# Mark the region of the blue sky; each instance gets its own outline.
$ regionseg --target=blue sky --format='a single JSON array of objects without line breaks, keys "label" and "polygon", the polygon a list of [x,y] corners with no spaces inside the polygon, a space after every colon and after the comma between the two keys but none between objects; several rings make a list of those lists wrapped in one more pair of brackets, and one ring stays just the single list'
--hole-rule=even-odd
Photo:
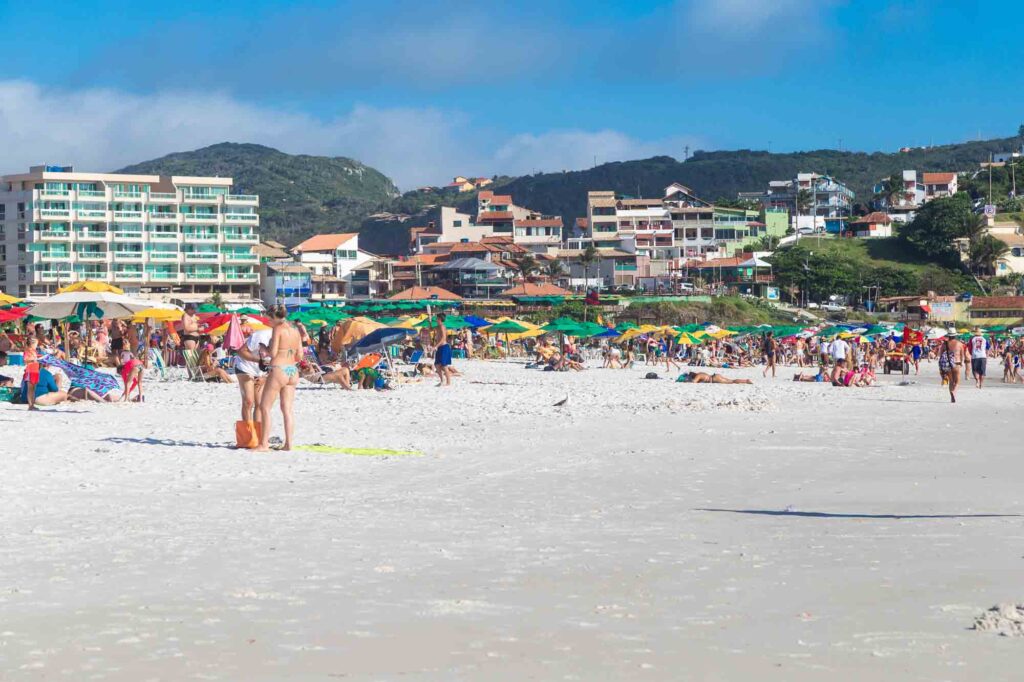
[{"label": "blue sky", "polygon": [[583,168],[599,162],[667,154],[681,158],[684,148],[797,150],[839,146],[868,151],[1013,134],[1024,120],[1024,56],[1017,33],[1024,22],[1024,3],[1008,1],[692,0],[593,3],[570,0],[507,3],[274,1],[84,2],[0,3],[0,22],[9,28],[0,44],[0,141],[5,149],[0,170],[10,172],[44,160],[103,169],[224,140],[260,142],[289,152],[351,156],[385,171],[403,187],[446,182],[454,174],[486,175]]}]

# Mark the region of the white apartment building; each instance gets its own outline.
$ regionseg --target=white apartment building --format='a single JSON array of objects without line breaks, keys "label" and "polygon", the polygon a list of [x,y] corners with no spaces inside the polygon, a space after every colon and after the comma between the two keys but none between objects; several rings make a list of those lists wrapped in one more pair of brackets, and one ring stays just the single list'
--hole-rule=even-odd
[{"label": "white apartment building", "polygon": [[232,178],[83,173],[66,166],[35,166],[24,174],[0,176],[0,288],[20,297],[47,295],[72,282],[89,279],[112,283],[134,294],[198,294],[219,292],[226,298],[250,299],[257,293],[259,257],[252,252],[259,241],[258,196],[231,194]]}]

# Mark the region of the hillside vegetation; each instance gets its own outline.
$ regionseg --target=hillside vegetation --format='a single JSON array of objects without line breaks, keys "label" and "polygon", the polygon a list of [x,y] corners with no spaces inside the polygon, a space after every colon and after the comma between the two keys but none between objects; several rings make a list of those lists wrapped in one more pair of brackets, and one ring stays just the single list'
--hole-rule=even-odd
[{"label": "hillside vegetation", "polygon": [[233,177],[233,193],[260,195],[261,236],[278,240],[290,246],[317,232],[358,230],[366,216],[386,206],[400,194],[388,176],[353,159],[304,155],[290,155],[271,148],[255,144],[222,143],[193,151],[176,153],[123,168],[116,172],[148,174]]}]

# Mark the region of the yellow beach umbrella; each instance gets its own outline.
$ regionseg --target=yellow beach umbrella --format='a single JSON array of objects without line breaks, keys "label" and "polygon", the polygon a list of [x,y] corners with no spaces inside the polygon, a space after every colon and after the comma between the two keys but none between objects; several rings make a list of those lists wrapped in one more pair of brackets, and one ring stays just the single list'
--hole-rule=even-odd
[{"label": "yellow beach umbrella", "polygon": [[171,322],[180,320],[185,311],[178,309],[150,308],[137,313],[132,320],[133,323],[144,323],[147,319],[151,319],[156,322]]},{"label": "yellow beach umbrella", "polygon": [[91,293],[105,293],[124,294],[123,290],[117,287],[107,283],[93,280],[85,280],[73,283],[60,289],[58,293],[90,292]]},{"label": "yellow beach umbrella", "polygon": [[18,298],[4,293],[0,290],[0,305],[11,305],[22,302],[23,299]]},{"label": "yellow beach umbrella", "polygon": [[708,336],[707,332],[703,331],[695,331],[690,333],[691,337],[698,340],[702,339],[707,336]]},{"label": "yellow beach umbrella", "polygon": [[695,339],[689,334],[685,332],[681,332],[677,337],[676,342],[680,345],[699,345],[700,342]]}]

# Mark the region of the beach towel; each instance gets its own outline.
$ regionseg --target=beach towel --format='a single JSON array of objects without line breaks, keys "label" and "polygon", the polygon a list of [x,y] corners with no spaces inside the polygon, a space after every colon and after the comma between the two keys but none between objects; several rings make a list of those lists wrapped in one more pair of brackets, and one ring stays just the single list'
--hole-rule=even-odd
[{"label": "beach towel", "polygon": [[73,364],[45,354],[38,362],[42,365],[61,369],[69,377],[72,388],[84,388],[92,391],[103,397],[110,392],[119,388],[119,384],[115,376]]},{"label": "beach towel", "polygon": [[296,449],[326,454],[345,454],[359,456],[422,456],[423,453],[415,451],[403,451],[373,448],[360,448],[342,447],[319,444],[313,444],[311,445],[301,445],[296,447]]}]

